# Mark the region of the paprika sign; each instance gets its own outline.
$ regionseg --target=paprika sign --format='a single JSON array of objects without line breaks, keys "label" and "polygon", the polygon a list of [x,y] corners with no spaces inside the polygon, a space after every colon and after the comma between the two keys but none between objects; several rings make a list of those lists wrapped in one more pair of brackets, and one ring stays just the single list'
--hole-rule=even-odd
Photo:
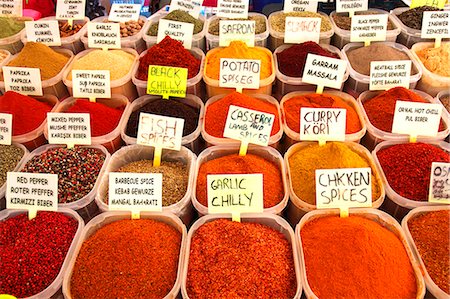
[{"label": "paprika sign", "polygon": [[237,91],[241,92],[243,88],[254,89],[258,89],[260,85],[260,78],[261,60],[238,59],[220,58],[220,72],[219,87],[227,87],[236,88]]},{"label": "paprika sign", "polygon": [[300,140],[305,141],[318,141],[322,143],[326,141],[345,141],[346,123],[346,109],[324,108],[310,108],[302,107],[300,113]]},{"label": "paprika sign", "polygon": [[26,95],[41,96],[43,95],[40,68],[15,67],[3,66],[3,71],[5,87],[5,91],[14,91]]},{"label": "paprika sign", "polygon": [[169,96],[180,97],[186,97],[186,91],[187,86],[188,68],[182,68],[163,66],[150,65],[148,70],[147,93],[148,94],[162,95],[163,99],[168,99]]},{"label": "paprika sign", "polygon": [[72,70],[73,93],[74,97],[88,98],[92,101],[96,98],[111,98],[111,91],[110,70]]},{"label": "paprika sign", "polygon": [[13,116],[12,114],[4,113],[0,113],[0,144],[3,145],[11,145],[12,141],[12,120]]},{"label": "paprika sign", "polygon": [[431,168],[431,175],[429,189],[429,202],[450,204],[450,163],[438,162],[433,162]]}]

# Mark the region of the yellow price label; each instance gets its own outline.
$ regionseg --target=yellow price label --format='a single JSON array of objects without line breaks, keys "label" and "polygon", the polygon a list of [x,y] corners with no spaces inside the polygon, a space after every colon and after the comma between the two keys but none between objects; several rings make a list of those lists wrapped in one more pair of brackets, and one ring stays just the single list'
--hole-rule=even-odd
[{"label": "yellow price label", "polygon": [[447,1],[448,0],[412,0],[411,3],[410,8],[414,8],[422,6],[429,6],[436,7],[440,9],[443,9]]},{"label": "yellow price label", "polygon": [[187,86],[188,68],[182,68],[163,66],[150,65],[148,71],[147,94],[160,95],[167,100],[170,96],[179,97],[186,97],[186,91]]}]

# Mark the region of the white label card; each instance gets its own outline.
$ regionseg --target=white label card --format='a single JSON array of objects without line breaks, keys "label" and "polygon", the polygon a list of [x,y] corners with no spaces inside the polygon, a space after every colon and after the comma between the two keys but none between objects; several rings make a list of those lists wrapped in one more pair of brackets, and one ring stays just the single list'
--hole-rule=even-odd
[{"label": "white label card", "polygon": [[12,141],[12,120],[13,116],[12,114],[4,113],[0,113],[0,144],[3,145],[11,145]]},{"label": "white label card", "polygon": [[318,2],[320,1],[316,0],[285,0],[284,3],[284,13],[295,12],[301,12],[306,11],[313,12],[317,12]]},{"label": "white label card", "polygon": [[242,90],[243,88],[254,89],[258,89],[260,82],[260,76],[261,60],[236,59],[222,58],[220,60],[220,72],[219,87],[228,87],[235,88],[238,90]]},{"label": "white label card", "polygon": [[203,2],[203,0],[171,0],[169,8],[169,11],[179,10],[186,11],[192,16],[195,18],[198,18],[200,14],[202,8]]},{"label": "white label card", "polygon": [[322,108],[309,108],[303,107],[300,112],[300,140],[313,141],[345,141],[346,123],[346,109]]},{"label": "white label card", "polygon": [[348,61],[312,54],[308,54],[306,59],[305,66],[302,79],[303,82],[321,86],[325,86],[337,89],[340,89],[344,76],[347,66]]},{"label": "white label card", "polygon": [[113,3],[111,6],[110,12],[108,18],[109,21],[116,22],[124,22],[122,23],[129,21],[138,21],[140,14],[141,8],[141,4],[129,4]]},{"label": "white label card", "polygon": [[431,168],[431,173],[429,189],[429,202],[442,203],[450,204],[450,163],[438,162],[433,162]]},{"label": "white label card", "polygon": [[24,209],[29,211],[30,218],[34,218],[37,211],[57,211],[58,205],[58,174],[52,174],[30,173],[20,172],[8,172],[7,175],[6,202],[6,209]]},{"label": "white label card", "polygon": [[450,37],[450,11],[446,10],[446,11],[423,11],[423,17],[421,35],[422,38],[430,38],[434,39],[439,38],[446,38]]},{"label": "white label card", "polygon": [[91,138],[90,113],[55,113],[49,112],[47,116],[48,140],[50,144],[64,144],[72,147],[75,145],[91,145]]},{"label": "white label card", "polygon": [[248,109],[241,107],[230,105],[223,135],[229,138],[263,146],[268,146],[275,117],[275,115],[259,111]]},{"label": "white label card", "polygon": [[239,40],[244,42],[250,47],[254,47],[255,43],[255,21],[248,21],[238,20],[240,21],[232,20],[219,20],[219,47],[225,47],[229,46],[230,42],[235,40]]},{"label": "white label card", "polygon": [[360,42],[381,41],[386,41],[386,36],[388,20],[388,14],[375,14],[373,15],[354,15],[351,19],[351,34],[350,38],[351,42]]},{"label": "white label card", "polygon": [[83,20],[85,16],[85,14],[86,0],[57,0],[56,11],[56,19],[62,19]]},{"label": "white label card", "polygon": [[285,32],[284,43],[300,43],[308,41],[313,41],[319,44],[321,23],[321,18],[299,17],[286,17],[285,24]]},{"label": "white label card", "polygon": [[3,71],[5,86],[5,90],[7,91],[11,90],[25,95],[43,96],[41,76],[39,68],[33,68],[13,67],[3,66]]},{"label": "white label card", "polygon": [[370,64],[370,81],[369,90],[387,90],[394,87],[400,86],[405,88],[409,88],[410,84],[410,75],[412,62],[409,60],[401,60],[397,61],[372,61]]},{"label": "white label card", "polygon": [[353,13],[357,11],[364,11],[368,10],[368,0],[336,0],[336,11],[337,13],[344,12],[348,12]]},{"label": "white label card", "polygon": [[184,123],[184,119],[163,116],[144,113],[140,113],[137,138],[137,144],[174,150],[180,150],[181,146]]},{"label": "white label card", "polygon": [[186,49],[191,49],[192,45],[192,41],[194,29],[194,24],[168,20],[164,19],[160,19],[158,27],[157,42],[158,43],[164,39],[167,35],[176,40],[180,41]]},{"label": "white label card", "polygon": [[91,48],[114,49],[121,49],[120,23],[100,23],[88,22],[88,47]]},{"label": "white label card", "polygon": [[163,175],[160,173],[121,173],[111,172],[109,175],[109,199],[108,206],[109,210],[121,210],[130,211],[133,213],[138,213],[144,211],[162,211],[162,181]]},{"label": "white label card", "polygon": [[413,137],[417,137],[418,135],[425,136],[431,136],[433,137],[437,136],[443,107],[441,104],[421,103],[406,101],[400,101],[399,99],[396,103],[393,121],[392,133],[403,134],[407,134]]},{"label": "white label card", "polygon": [[219,18],[240,19],[247,19],[248,17],[249,0],[218,0],[217,3],[217,15]]},{"label": "white label card", "polygon": [[22,0],[0,0],[0,15],[7,16],[23,17],[23,11]]},{"label": "white label card", "polygon": [[48,21],[31,21],[25,22],[26,32],[28,41],[39,42],[49,46],[61,46],[61,41],[58,20],[50,20]]},{"label": "white label card", "polygon": [[72,70],[73,93],[74,97],[91,98],[111,98],[110,75],[110,70],[101,70],[97,71],[93,70]]}]

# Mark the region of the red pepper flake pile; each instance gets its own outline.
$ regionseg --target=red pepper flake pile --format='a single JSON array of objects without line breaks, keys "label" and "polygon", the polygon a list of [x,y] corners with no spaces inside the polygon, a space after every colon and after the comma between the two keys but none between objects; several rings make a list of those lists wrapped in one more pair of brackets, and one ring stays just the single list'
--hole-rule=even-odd
[{"label": "red pepper flake pile", "polygon": [[29,297],[42,291],[48,287],[55,279],[59,272],[77,230],[78,224],[74,218],[65,215],[61,213],[51,212],[38,212],[36,217],[32,220],[28,220],[28,215],[25,213],[7,219],[0,222],[0,294],[10,294],[19,298]]},{"label": "red pepper flake pile", "polygon": [[87,100],[76,100],[75,104],[72,106],[65,112],[70,113],[90,113],[91,135],[92,137],[96,137],[100,136],[105,135],[113,131],[118,125],[124,109],[124,107],[116,108],[112,108],[100,103],[95,102],[91,102]]},{"label": "red pepper flake pile", "polygon": [[293,298],[296,292],[297,284],[291,245],[283,234],[267,226],[256,223],[242,223],[221,219],[204,224],[194,233],[191,244],[187,280],[187,293],[191,299],[204,298]]},{"label": "red pepper flake pile", "polygon": [[70,283],[70,292],[73,299],[138,298],[164,298],[173,287],[177,277],[177,271],[181,242],[181,233],[168,224],[148,219],[139,220],[121,220],[103,226],[84,242],[77,258],[74,266]]},{"label": "red pepper flake pile", "polygon": [[450,295],[450,210],[443,210],[439,211],[430,211],[412,218],[408,222],[408,227],[418,251],[425,265],[427,271],[434,283],[445,292]]},{"label": "red pepper flake pile", "polygon": [[181,42],[178,41],[166,36],[160,43],[156,44],[149,48],[146,54],[140,58],[140,61],[136,76],[140,80],[148,81],[148,71],[149,65],[155,65],[176,67],[188,69],[188,79],[195,77],[199,73],[201,61],[192,55],[189,51],[185,49]]},{"label": "red pepper flake pile", "polygon": [[59,203],[68,203],[76,201],[87,195],[93,188],[105,160],[105,154],[98,149],[81,147],[75,147],[71,149],[57,147],[59,148],[52,148],[28,161],[21,172],[42,173],[47,173],[58,174],[58,199]]},{"label": "red pepper flake pile", "polygon": [[431,167],[432,162],[449,162],[450,158],[449,153],[437,147],[430,144],[420,143],[407,143],[390,146],[377,152],[377,156],[384,173],[391,188],[400,195],[408,199],[418,201],[427,201],[428,197],[430,179]]}]

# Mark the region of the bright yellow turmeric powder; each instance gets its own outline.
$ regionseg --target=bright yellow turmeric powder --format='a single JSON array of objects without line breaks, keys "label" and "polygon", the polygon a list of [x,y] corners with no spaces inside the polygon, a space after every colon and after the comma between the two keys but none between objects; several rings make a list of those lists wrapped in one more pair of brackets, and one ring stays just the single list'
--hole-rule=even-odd
[{"label": "bright yellow turmeric powder", "polygon": [[297,197],[309,204],[316,205],[315,172],[316,169],[358,168],[370,167],[372,170],[371,180],[372,190],[372,201],[376,201],[380,196],[382,192],[382,184],[376,171],[374,163],[359,153],[354,150],[344,143],[334,142],[327,142],[324,146],[320,146],[316,143],[300,148],[291,155],[288,160],[293,190]]},{"label": "bright yellow turmeric powder", "polygon": [[261,60],[261,64],[260,79],[262,80],[272,75],[272,55],[265,49],[258,47],[248,47],[244,42],[240,41],[232,41],[229,46],[215,51],[209,51],[206,56],[206,74],[209,78],[217,80],[219,79],[220,67],[220,58],[250,59]]}]

